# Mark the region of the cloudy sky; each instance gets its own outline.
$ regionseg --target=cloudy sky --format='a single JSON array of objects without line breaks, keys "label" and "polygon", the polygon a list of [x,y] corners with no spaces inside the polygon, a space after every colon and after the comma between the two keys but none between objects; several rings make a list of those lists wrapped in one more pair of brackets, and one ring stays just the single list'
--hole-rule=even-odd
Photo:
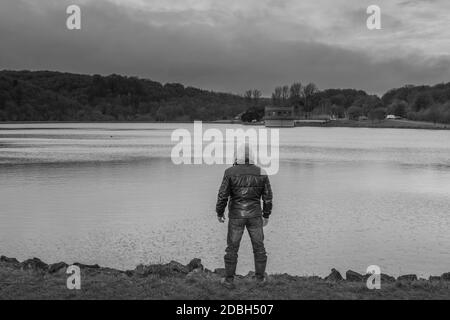
[{"label": "cloudy sky", "polygon": [[[0,0],[0,69],[52,70],[105,75],[113,73],[143,77],[162,82],[176,82],[208,89],[239,93],[251,88],[258,88],[268,97],[275,86],[296,81],[316,83],[320,89],[333,88],[356,88],[379,94],[391,88],[411,84],[432,84],[450,81],[450,0],[184,0]],[[81,30],[66,30],[66,7],[75,3],[81,7]],[[381,8],[382,30],[367,30],[367,6],[375,4]]]}]

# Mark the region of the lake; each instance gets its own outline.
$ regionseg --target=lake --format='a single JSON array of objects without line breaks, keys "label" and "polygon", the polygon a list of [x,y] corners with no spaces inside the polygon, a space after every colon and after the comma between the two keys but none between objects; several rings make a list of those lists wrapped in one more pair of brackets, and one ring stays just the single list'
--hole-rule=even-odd
[{"label": "lake", "polygon": [[[169,155],[174,144],[170,140],[171,131],[181,127],[192,130],[193,124],[92,123],[88,124],[54,123],[50,124],[0,124],[0,254],[24,259],[36,256],[48,263],[61,261],[94,264],[125,269],[133,268],[140,263],[166,262],[176,260],[185,263],[195,257],[201,258],[207,268],[222,268],[227,226],[216,221],[215,204],[225,165],[173,165]],[[332,267],[344,272],[349,268],[362,273],[371,264],[379,265],[383,273],[396,275],[410,273],[426,276],[450,271],[450,131],[391,129],[301,127],[280,129],[280,172],[270,177],[274,194],[274,207],[269,226],[265,230],[269,273],[287,273],[299,275],[327,275]],[[253,268],[253,257],[248,235],[244,234],[237,273],[245,274]],[[203,124],[204,128],[237,128],[239,125]]]}]

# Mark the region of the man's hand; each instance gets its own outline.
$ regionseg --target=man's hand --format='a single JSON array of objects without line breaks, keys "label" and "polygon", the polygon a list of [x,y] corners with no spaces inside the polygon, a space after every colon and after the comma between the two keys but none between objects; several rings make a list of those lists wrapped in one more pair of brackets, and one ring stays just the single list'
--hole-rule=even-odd
[{"label": "man's hand", "polygon": [[266,227],[268,225],[269,221],[269,219],[268,218],[264,218],[263,216],[262,220],[263,218],[263,227]]},{"label": "man's hand", "polygon": [[225,216],[219,216],[217,217],[219,222],[222,223],[226,222],[225,221]]}]

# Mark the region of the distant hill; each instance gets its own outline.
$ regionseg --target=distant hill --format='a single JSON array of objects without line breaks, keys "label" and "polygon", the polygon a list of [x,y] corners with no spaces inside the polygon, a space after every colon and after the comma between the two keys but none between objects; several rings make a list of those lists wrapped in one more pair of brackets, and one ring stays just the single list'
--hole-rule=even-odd
[{"label": "distant hill", "polygon": [[151,80],[115,75],[106,76],[94,75],[85,75],[45,71],[0,71],[0,121],[178,121],[231,119],[251,106],[242,96],[225,93],[213,92],[191,87],[185,87],[181,84],[175,83],[162,84]]}]

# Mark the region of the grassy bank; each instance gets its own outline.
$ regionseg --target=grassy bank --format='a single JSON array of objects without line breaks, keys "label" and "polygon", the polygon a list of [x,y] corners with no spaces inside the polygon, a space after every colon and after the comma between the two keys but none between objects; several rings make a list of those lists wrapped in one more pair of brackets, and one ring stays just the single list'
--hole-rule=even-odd
[{"label": "grassy bank", "polygon": [[350,127],[373,128],[382,128],[405,129],[418,129],[441,130],[450,129],[450,125],[437,123],[417,121],[405,120],[387,120],[375,121],[365,120],[361,121],[343,120],[336,120],[328,122],[323,126],[328,127]]},{"label": "grassy bank", "polygon": [[395,278],[383,275],[380,290],[367,290],[364,276],[353,273],[347,273],[347,279],[342,279],[337,271],[333,271],[329,276],[323,279],[319,277],[299,277],[286,274],[270,275],[266,283],[259,286],[253,279],[252,274],[237,277],[235,290],[226,289],[219,283],[224,270],[218,269],[211,271],[203,267],[199,259],[195,259],[187,266],[175,262],[155,265],[139,266],[132,270],[124,271],[94,266],[80,265],[81,273],[81,290],[67,290],[66,283],[68,276],[66,272],[67,265],[63,263],[48,265],[37,259],[31,259],[21,263],[14,259],[2,257],[0,263],[0,299],[189,299],[197,300],[208,299],[349,299],[450,299],[450,274],[446,274],[426,280],[411,275]]}]

